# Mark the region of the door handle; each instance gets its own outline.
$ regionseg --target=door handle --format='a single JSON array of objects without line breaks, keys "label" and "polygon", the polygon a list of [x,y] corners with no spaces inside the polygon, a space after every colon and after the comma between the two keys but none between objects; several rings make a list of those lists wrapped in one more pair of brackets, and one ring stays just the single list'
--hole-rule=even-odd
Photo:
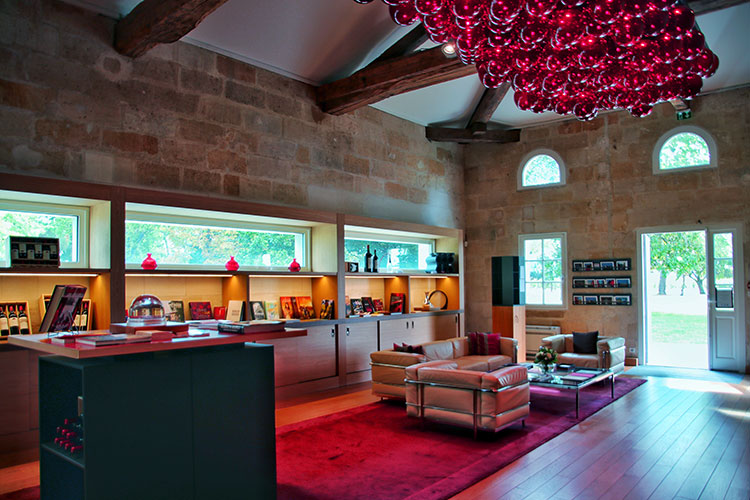
[{"label": "door handle", "polygon": [[332,327],[331,330],[331,337],[334,338],[335,336],[335,328]]},{"label": "door handle", "polygon": [[346,336],[350,336],[350,329],[348,326],[346,329]]}]

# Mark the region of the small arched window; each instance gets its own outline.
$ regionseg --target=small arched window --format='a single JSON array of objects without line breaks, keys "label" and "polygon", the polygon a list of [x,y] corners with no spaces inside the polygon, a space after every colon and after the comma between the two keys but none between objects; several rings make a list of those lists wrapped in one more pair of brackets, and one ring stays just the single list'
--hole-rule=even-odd
[{"label": "small arched window", "polygon": [[565,176],[565,169],[561,158],[556,152],[549,150],[535,150],[524,157],[520,166],[518,178],[518,189],[523,189],[553,186],[564,185],[566,181]]},{"label": "small arched window", "polygon": [[665,173],[677,170],[692,169],[714,168],[717,164],[716,158],[717,154],[715,142],[708,132],[698,127],[690,126],[683,126],[671,130],[662,136],[657,143],[653,153],[653,167],[654,173]]}]

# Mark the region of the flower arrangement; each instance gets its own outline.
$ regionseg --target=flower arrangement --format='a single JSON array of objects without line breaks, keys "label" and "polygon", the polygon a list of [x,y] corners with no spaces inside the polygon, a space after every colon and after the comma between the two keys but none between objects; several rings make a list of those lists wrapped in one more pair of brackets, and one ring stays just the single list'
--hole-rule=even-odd
[{"label": "flower arrangement", "polygon": [[545,346],[541,346],[535,356],[535,363],[541,366],[545,372],[549,371],[552,366],[558,361],[557,353],[554,349]]}]

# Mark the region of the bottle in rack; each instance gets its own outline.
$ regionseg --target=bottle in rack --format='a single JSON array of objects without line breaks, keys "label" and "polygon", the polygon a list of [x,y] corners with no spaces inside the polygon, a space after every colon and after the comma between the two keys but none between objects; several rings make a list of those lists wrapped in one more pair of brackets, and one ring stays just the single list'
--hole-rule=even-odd
[{"label": "bottle in rack", "polygon": [[24,306],[20,305],[19,306],[18,318],[20,334],[22,335],[26,335],[30,334],[29,322],[27,314],[24,309]]},{"label": "bottle in rack", "polygon": [[393,271],[393,267],[392,265],[390,253],[388,253],[387,259],[386,272],[388,273],[392,273]]},{"label": "bottle in rack", "polygon": [[4,307],[0,307],[0,336],[7,336],[10,334],[9,325],[9,321],[8,317],[6,313],[6,308]]},{"label": "bottle in rack", "polygon": [[89,307],[87,302],[82,301],[80,308],[78,319],[79,330],[86,330],[88,326],[88,319]]},{"label": "bottle in rack", "polygon": [[373,266],[373,257],[371,252],[370,251],[370,247],[371,246],[367,245],[367,249],[365,255],[365,267],[364,271],[367,272],[372,272]]},{"label": "bottle in rack", "polygon": [[377,250],[375,250],[372,262],[372,272],[378,273],[378,262],[379,260],[377,254]]},{"label": "bottle in rack", "polygon": [[20,333],[18,317],[15,311],[15,306],[10,306],[10,311],[8,315],[8,320],[10,332],[10,335],[17,335]]}]

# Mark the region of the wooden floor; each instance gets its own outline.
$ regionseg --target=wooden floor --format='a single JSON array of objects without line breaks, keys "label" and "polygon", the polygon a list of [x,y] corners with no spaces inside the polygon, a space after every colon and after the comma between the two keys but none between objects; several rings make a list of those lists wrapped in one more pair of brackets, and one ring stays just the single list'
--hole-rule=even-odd
[{"label": "wooden floor", "polygon": [[[654,377],[645,384],[586,420],[456,496],[454,500],[479,499],[598,499],[750,499],[750,377],[746,375],[740,384]],[[364,385],[340,391],[335,391],[278,402],[276,415],[277,425],[284,425],[362,405],[375,400]],[[0,470],[0,493],[38,484],[38,462]]]}]

